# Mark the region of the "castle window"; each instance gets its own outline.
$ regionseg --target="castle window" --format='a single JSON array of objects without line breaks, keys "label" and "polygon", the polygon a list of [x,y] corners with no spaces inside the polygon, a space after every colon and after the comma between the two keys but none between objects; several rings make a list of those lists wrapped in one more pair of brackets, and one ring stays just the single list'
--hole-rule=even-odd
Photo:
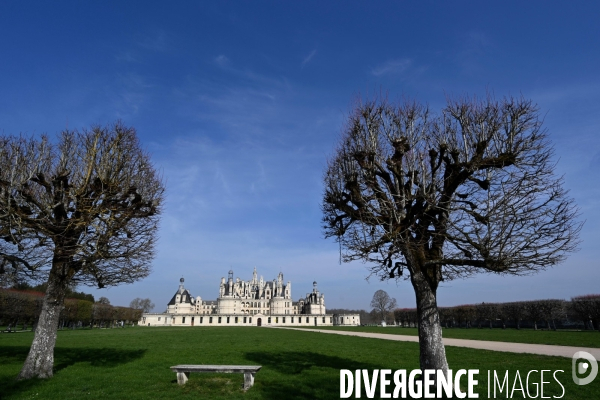
[{"label": "castle window", "polygon": [[325,323],[326,318],[324,316],[322,319],[323,324],[324,323]]},{"label": "castle window", "polygon": [[203,317],[200,317],[200,322],[202,325],[203,321]]},{"label": "castle window", "polygon": [[218,323],[222,323],[221,322],[222,317],[218,317]]},{"label": "castle window", "polygon": [[268,323],[271,323],[271,317],[268,317]]},{"label": "castle window", "polygon": [[247,321],[247,317],[244,317],[243,322],[246,323]]},{"label": "castle window", "polygon": [[251,325],[252,321],[252,317],[249,318],[249,322]]},{"label": "castle window", "polygon": [[283,323],[285,323],[285,317],[283,317],[282,320]]},{"label": "castle window", "polygon": [[306,317],[306,323],[309,323],[309,317]]},{"label": "castle window", "polygon": [[278,317],[276,317],[275,320],[276,323],[278,323]]},{"label": "castle window", "polygon": [[235,323],[238,323],[238,317],[235,317]]},{"label": "castle window", "polygon": [[161,321],[161,317],[158,317],[158,321]]},{"label": "castle window", "polygon": [[209,317],[209,323],[211,323],[212,325],[213,321],[213,317]]},{"label": "castle window", "polygon": [[330,323],[333,323],[333,319],[334,318],[330,317]]},{"label": "castle window", "polygon": [[294,321],[294,317],[291,317],[291,323],[295,322]]},{"label": "castle window", "polygon": [[229,325],[230,321],[230,317],[227,317],[227,322]]},{"label": "castle window", "polygon": [[185,324],[185,317],[182,317],[182,324]]},{"label": "castle window", "polygon": [[176,322],[176,318],[174,316],[173,318],[173,324],[177,323]]}]

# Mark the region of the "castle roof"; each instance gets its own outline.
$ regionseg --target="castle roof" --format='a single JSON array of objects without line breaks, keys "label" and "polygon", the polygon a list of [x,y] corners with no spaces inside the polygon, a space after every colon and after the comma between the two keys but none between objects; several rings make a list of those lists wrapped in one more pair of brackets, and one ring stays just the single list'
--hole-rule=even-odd
[{"label": "castle roof", "polygon": [[186,289],[185,289],[181,292],[178,290],[169,302],[168,306],[174,305],[177,303],[176,298],[178,294],[182,294],[181,295],[179,303],[184,303],[191,304],[192,302],[192,296],[190,292]]}]

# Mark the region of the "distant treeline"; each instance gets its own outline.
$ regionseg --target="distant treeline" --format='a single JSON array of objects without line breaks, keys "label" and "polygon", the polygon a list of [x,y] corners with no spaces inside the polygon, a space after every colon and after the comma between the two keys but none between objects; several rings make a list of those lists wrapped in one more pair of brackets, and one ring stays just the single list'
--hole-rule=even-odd
[{"label": "distant treeline", "polygon": [[[102,304],[69,296],[65,301],[60,317],[59,328],[92,327],[112,327],[118,322],[125,324],[134,324],[141,318],[142,310],[125,307],[113,306],[109,304]],[[8,330],[23,329],[35,326],[40,315],[44,293],[32,290],[23,291],[15,289],[0,289],[0,326],[6,326]]]},{"label": "distant treeline", "polygon": [[[23,282],[15,285],[11,288],[20,291],[29,291],[46,293],[47,287],[47,283],[44,283],[33,286],[25,282]],[[93,303],[95,302],[94,296],[91,294],[87,294],[83,292],[77,292],[68,288],[66,298],[85,300],[89,301]]]},{"label": "distant treeline", "polygon": [[[439,310],[442,326],[446,328],[469,328],[473,327],[482,328],[504,328],[563,329],[568,328],[577,329],[600,330],[600,294],[573,297],[570,301],[555,299],[500,303],[487,303],[463,305],[452,307],[439,307]],[[394,323],[403,326],[417,327],[417,310],[413,308],[399,308],[391,312],[386,319],[387,324]],[[362,324],[381,324],[380,313],[374,310],[327,309],[328,314],[360,314]]]},{"label": "distant treeline", "polygon": [[[518,329],[525,328],[557,330],[557,328],[594,329],[600,330],[600,294],[573,297],[570,301],[554,299],[501,303],[485,303],[470,305],[463,305],[452,307],[440,307],[439,311],[442,326],[446,328],[469,328],[473,327],[502,328],[510,327]],[[393,313],[393,317],[398,325],[416,327],[418,322],[416,309],[396,309]]]}]

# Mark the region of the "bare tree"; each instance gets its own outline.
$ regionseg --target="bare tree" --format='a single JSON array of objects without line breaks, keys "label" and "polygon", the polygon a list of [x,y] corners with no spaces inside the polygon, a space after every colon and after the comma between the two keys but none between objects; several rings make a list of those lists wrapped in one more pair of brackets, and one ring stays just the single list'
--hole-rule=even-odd
[{"label": "bare tree", "polygon": [[147,276],[150,270],[164,188],[148,154],[141,149],[134,129],[118,123],[105,127],[95,126],[90,130],[62,132],[55,143],[44,135],[40,139],[0,136],[0,275],[47,280],[47,288],[39,321],[29,354],[19,375],[19,379],[52,377],[53,353],[60,313],[69,285],[83,284],[104,287],[133,282]]},{"label": "bare tree", "polygon": [[583,323],[585,329],[588,329],[588,324],[593,331],[596,327],[600,332],[600,294],[595,294],[593,295],[588,295],[573,297],[571,300],[569,307],[572,313],[576,315]]},{"label": "bare tree", "polygon": [[397,307],[397,303],[395,298],[391,298],[388,293],[383,290],[377,290],[374,294],[372,299],[370,305],[377,313],[379,317],[379,322],[387,320],[390,313]]},{"label": "bare tree", "polygon": [[130,302],[130,308],[140,310],[145,313],[147,313],[154,309],[155,305],[149,298],[144,299],[140,298],[136,298]]},{"label": "bare tree", "polygon": [[515,324],[515,328],[520,331],[521,326],[521,322],[526,315],[527,315],[525,303],[523,302],[511,302],[504,305],[505,312],[507,316],[507,319],[513,320]]},{"label": "bare tree", "polygon": [[97,303],[105,305],[110,305],[110,300],[106,297],[102,296],[95,302]]},{"label": "bare tree", "polygon": [[468,98],[449,100],[440,114],[435,115],[425,106],[409,101],[396,105],[381,100],[358,104],[350,116],[335,153],[328,163],[324,178],[325,188],[322,205],[325,236],[339,241],[343,261],[362,260],[370,263],[370,273],[383,279],[410,279],[415,292],[419,318],[420,364],[422,369],[448,369],[437,307],[436,293],[440,282],[484,272],[519,275],[530,274],[563,261],[568,253],[576,249],[581,224],[577,220],[578,210],[563,188],[562,179],[554,175],[553,151],[539,117],[537,107],[529,100],[508,98],[499,102],[489,97],[482,101]]}]

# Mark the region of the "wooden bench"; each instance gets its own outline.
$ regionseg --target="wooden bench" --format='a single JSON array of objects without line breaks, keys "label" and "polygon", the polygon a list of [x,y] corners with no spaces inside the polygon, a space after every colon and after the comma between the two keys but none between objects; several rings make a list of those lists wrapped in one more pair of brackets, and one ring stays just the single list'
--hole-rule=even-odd
[{"label": "wooden bench", "polygon": [[170,367],[171,370],[177,373],[177,381],[180,386],[186,383],[189,377],[190,372],[224,373],[244,373],[244,390],[249,389],[254,383],[254,376],[263,366],[249,366],[227,365],[178,365]]}]

